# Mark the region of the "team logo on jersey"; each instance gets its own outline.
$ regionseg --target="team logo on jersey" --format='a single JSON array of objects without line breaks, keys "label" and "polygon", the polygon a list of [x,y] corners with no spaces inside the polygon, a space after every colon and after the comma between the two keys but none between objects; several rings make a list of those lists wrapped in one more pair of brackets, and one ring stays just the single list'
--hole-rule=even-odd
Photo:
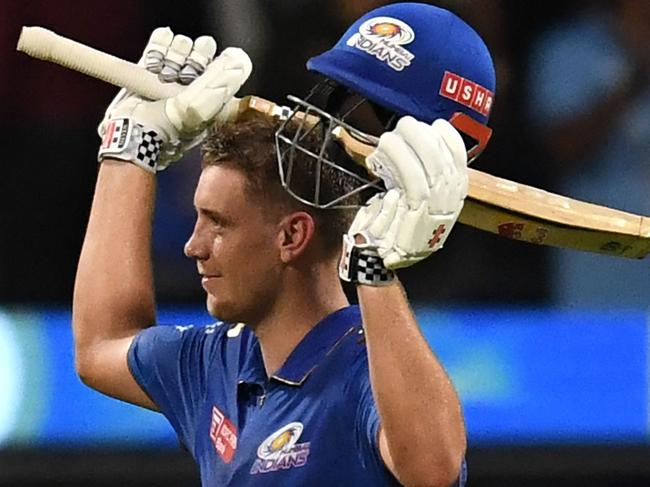
[{"label": "team logo on jersey", "polygon": [[493,92],[488,89],[461,76],[446,70],[440,87],[439,94],[444,97],[455,101],[485,116],[489,115],[492,105],[494,97]]},{"label": "team logo on jersey", "polygon": [[257,457],[250,471],[251,474],[256,474],[272,472],[280,470],[286,470],[295,467],[303,467],[307,462],[310,450],[310,442],[298,443],[303,430],[303,424],[299,422],[292,422],[278,430],[266,438],[259,446],[257,452]]},{"label": "team logo on jersey", "polygon": [[364,22],[359,28],[359,32],[351,36],[347,41],[347,45],[361,50],[373,56],[395,70],[400,71],[409,66],[414,58],[414,54],[402,46],[411,43],[415,37],[413,29],[403,21],[390,17],[375,17]]},{"label": "team logo on jersey", "polygon": [[231,462],[237,447],[237,431],[234,425],[219,408],[213,405],[212,412],[212,417],[210,429],[210,437],[217,452],[226,465]]}]

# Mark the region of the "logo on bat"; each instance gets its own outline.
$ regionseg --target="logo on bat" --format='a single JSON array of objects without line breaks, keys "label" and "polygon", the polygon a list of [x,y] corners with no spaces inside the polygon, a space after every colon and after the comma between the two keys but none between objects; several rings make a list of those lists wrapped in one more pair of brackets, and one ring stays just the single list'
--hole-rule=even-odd
[{"label": "logo on bat", "polygon": [[289,469],[293,467],[303,467],[307,462],[310,451],[310,442],[297,443],[303,431],[303,424],[299,422],[292,422],[281,428],[266,438],[259,446],[257,452],[257,457],[251,469],[250,474],[257,474]]},{"label": "logo on bat", "polygon": [[363,22],[359,28],[359,32],[352,35],[346,42],[348,46],[356,48],[373,56],[383,62],[396,71],[401,71],[409,66],[414,58],[414,54],[402,46],[411,43],[415,37],[413,29],[403,21],[390,17],[376,17]]},{"label": "logo on bat", "polygon": [[533,228],[525,223],[519,222],[507,222],[499,225],[498,228],[498,233],[500,236],[516,240],[522,240],[541,245],[544,244],[547,239],[549,233],[547,228],[537,226]]}]

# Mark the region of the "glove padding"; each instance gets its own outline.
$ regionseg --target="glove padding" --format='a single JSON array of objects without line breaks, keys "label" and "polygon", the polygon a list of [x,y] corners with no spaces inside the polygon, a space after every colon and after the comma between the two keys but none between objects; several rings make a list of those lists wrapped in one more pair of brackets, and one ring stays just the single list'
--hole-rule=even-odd
[{"label": "glove padding", "polygon": [[217,44],[211,36],[198,37],[194,42],[186,36],[176,35],[168,28],[157,28],[152,34],[139,64],[152,72],[157,73],[161,82],[178,82],[188,86],[176,96],[165,100],[149,101],[122,89],[109,106],[98,130],[102,140],[98,159],[109,157],[130,161],[151,172],[165,169],[173,162],[181,158],[185,152],[199,144],[206,137],[207,129],[217,115],[248,78],[252,70],[251,60],[243,50],[236,48],[227,48],[213,61]]},{"label": "glove padding", "polygon": [[386,193],[375,195],[357,214],[347,234],[358,242],[362,236],[365,242],[362,247],[376,249],[387,269],[395,269],[409,266],[425,258],[442,247],[461,211],[468,189],[467,156],[462,137],[448,121],[439,118],[431,126],[406,115],[399,121],[395,129],[382,135],[376,149],[367,159],[370,169],[384,181],[387,189]]}]

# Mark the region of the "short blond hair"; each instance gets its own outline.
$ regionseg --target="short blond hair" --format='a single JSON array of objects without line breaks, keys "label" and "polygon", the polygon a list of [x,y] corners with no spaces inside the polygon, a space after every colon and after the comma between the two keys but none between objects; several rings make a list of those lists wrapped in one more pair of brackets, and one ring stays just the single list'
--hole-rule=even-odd
[{"label": "short blond hair", "polygon": [[[281,124],[263,117],[252,117],[247,120],[229,123],[212,128],[202,146],[202,164],[204,168],[208,166],[224,166],[239,169],[247,176],[249,195],[261,199],[265,208],[272,202],[275,207],[284,211],[304,211],[310,214],[316,223],[316,233],[328,253],[340,251],[341,235],[348,230],[355,213],[354,209],[321,209],[312,207],[294,198],[282,187],[278,166],[275,135]],[[314,161],[302,152],[296,150],[296,162],[293,166],[292,179],[292,191],[301,196],[313,195],[315,180]],[[349,193],[355,181],[341,172],[325,165],[321,168],[320,191],[324,198]],[[321,137],[314,131],[301,140],[301,145],[317,153],[321,145]],[[298,130],[298,125],[289,123],[283,130],[289,138]]]}]

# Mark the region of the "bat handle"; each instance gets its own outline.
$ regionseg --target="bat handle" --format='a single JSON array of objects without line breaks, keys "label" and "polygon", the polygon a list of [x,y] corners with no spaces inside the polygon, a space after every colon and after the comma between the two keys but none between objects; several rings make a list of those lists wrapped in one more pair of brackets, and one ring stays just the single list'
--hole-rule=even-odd
[{"label": "bat handle", "polygon": [[[148,71],[143,67],[62,36],[42,27],[30,27],[24,26],[21,31],[17,46],[17,50],[35,58],[51,62],[126,89],[145,98],[156,100],[169,98],[177,95],[185,87],[175,83],[163,83],[159,81],[157,75]],[[243,107],[240,108],[240,99],[232,99],[220,114],[219,119],[223,121],[235,119]]]},{"label": "bat handle", "polygon": [[[157,75],[148,71],[143,67],[62,36],[42,27],[23,27],[17,45],[17,50],[39,59],[51,62],[126,89],[143,97],[154,100],[165,99],[175,96],[185,87],[175,83],[163,83],[159,81]],[[273,118],[282,118],[288,116],[288,109],[258,97],[250,96],[241,99],[232,98],[221,111],[217,117],[217,122],[234,121],[251,111],[257,112]],[[341,133],[334,135],[342,140],[347,152],[359,163],[365,166],[365,158],[374,148],[357,140],[341,127]]]}]

